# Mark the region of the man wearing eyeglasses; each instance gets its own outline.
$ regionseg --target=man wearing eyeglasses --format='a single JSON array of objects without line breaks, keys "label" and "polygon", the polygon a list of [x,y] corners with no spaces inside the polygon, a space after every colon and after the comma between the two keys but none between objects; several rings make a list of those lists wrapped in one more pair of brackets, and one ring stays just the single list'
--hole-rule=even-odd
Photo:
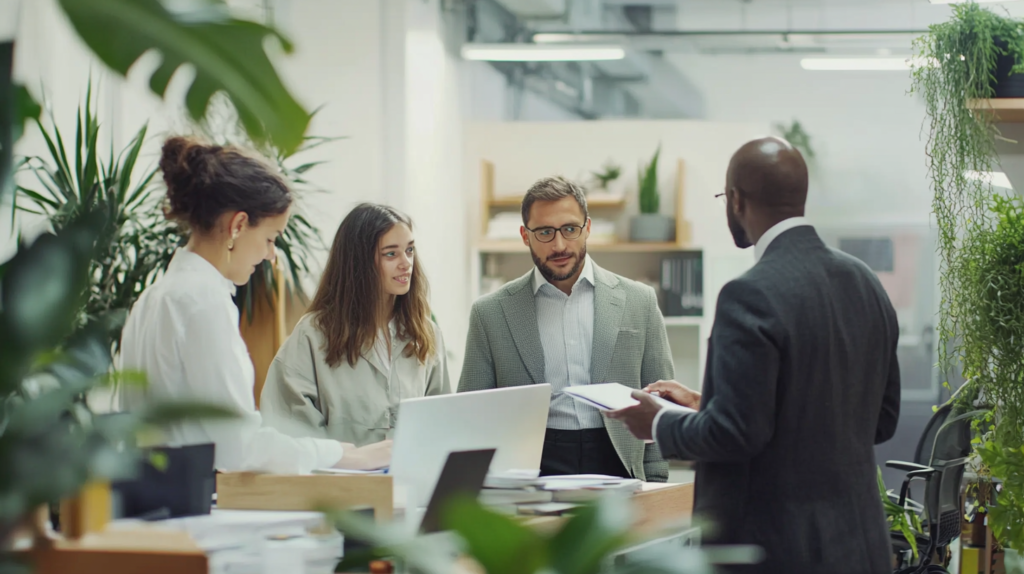
[{"label": "man wearing eyeglasses", "polygon": [[639,389],[657,381],[673,379],[674,370],[664,324],[654,289],[600,268],[587,254],[586,244],[591,225],[582,188],[560,176],[538,180],[523,197],[521,235],[532,256],[536,268],[473,304],[459,392],[532,384],[551,384],[552,395],[541,465],[541,475],[601,474],[666,482],[669,468],[654,445],[634,438],[620,422],[604,418],[597,409],[573,400],[564,391],[567,387],[595,383],[616,382]]}]

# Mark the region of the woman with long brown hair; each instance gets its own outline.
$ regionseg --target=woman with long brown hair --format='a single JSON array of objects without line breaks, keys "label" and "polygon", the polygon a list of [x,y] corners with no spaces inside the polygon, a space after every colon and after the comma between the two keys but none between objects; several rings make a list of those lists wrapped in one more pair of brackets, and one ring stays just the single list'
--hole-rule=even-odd
[{"label": "woman with long brown hair", "polygon": [[350,469],[375,469],[390,461],[390,443],[360,448],[339,441],[292,437],[262,425],[261,413],[255,409],[253,365],[239,331],[239,313],[231,299],[237,285],[245,285],[259,263],[275,258],[275,240],[286,228],[293,196],[284,182],[261,161],[234,147],[206,145],[188,138],[172,137],[164,143],[159,164],[167,187],[167,216],[185,225],[189,231],[188,244],[176,251],[164,275],[142,293],[130,312],[121,339],[121,368],[146,372],[149,384],[145,390],[122,389],[122,407],[131,411],[154,401],[187,399],[216,404],[237,412],[238,418],[227,421],[202,420],[175,425],[166,432],[164,443],[170,446],[214,443],[216,468],[227,470],[257,470],[287,473],[307,473],[316,468],[333,466]]},{"label": "woman with long brown hair", "polygon": [[438,326],[432,321],[428,298],[428,283],[421,264],[416,259],[411,219],[389,206],[362,203],[346,216],[337,232],[313,304],[278,353],[269,370],[261,397],[261,409],[267,423],[293,436],[331,438],[363,446],[391,437],[400,400],[450,392],[443,342]]}]

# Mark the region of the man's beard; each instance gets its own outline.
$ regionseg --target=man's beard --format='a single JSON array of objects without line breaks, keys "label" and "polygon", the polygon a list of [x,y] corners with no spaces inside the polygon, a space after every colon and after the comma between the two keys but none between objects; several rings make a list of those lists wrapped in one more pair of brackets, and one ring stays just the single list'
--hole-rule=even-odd
[{"label": "man's beard", "polygon": [[585,261],[586,251],[586,245],[584,244],[579,252],[564,251],[550,254],[548,259],[560,257],[567,255],[573,255],[576,259],[574,264],[570,270],[563,275],[556,274],[556,272],[547,266],[546,262],[542,261],[531,246],[531,255],[536,266],[544,277],[548,282],[563,281],[573,277],[580,269]]},{"label": "man's beard", "polygon": [[753,244],[749,239],[746,232],[743,228],[731,209],[727,208],[727,220],[728,226],[734,240],[735,245],[742,249],[750,248]]}]

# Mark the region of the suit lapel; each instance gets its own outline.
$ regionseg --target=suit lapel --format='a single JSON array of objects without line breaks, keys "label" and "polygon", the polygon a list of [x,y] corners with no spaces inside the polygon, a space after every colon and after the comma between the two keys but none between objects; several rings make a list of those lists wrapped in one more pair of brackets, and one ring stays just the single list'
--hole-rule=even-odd
[{"label": "suit lapel", "polygon": [[595,307],[592,346],[591,383],[615,382],[606,380],[608,375],[610,363],[618,336],[619,327],[624,309],[625,294],[618,284],[618,278],[595,265],[594,267],[595,289],[594,303]]},{"label": "suit lapel", "polygon": [[535,302],[531,286],[532,271],[506,288],[509,295],[501,300],[501,305],[514,342],[522,360],[534,384],[543,383],[544,356],[539,334],[539,328],[537,322]]}]

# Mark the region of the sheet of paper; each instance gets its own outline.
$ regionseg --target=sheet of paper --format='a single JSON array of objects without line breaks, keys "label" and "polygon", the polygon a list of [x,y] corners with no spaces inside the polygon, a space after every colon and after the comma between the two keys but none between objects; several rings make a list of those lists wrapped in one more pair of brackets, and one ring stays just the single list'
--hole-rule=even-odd
[{"label": "sheet of paper", "polygon": [[322,468],[320,469],[312,469],[312,474],[346,475],[371,475],[388,474],[388,468],[372,470],[354,470],[330,468]]},{"label": "sheet of paper", "polygon": [[[603,383],[596,384],[567,387],[564,392],[575,399],[603,410],[616,410],[640,404],[631,395],[634,390],[619,383]],[[695,411],[671,402],[655,395],[651,395],[655,400],[667,408],[680,409],[691,412]]]}]

